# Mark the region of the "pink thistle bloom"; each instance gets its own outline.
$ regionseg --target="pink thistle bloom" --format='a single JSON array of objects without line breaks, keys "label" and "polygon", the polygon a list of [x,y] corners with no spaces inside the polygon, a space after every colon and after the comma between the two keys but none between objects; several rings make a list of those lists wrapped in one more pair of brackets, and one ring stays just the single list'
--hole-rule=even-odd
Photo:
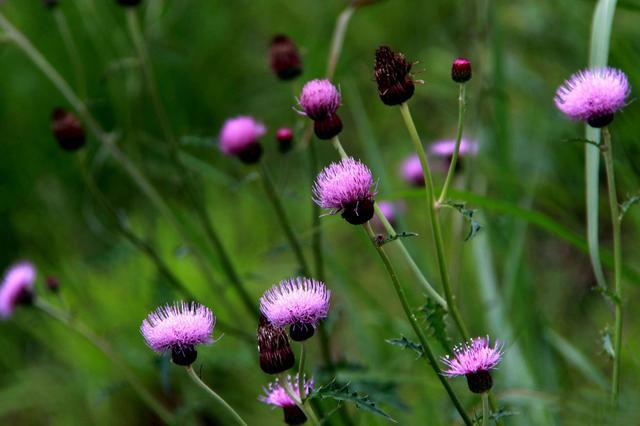
[{"label": "pink thistle bloom", "polygon": [[[428,150],[430,155],[441,157],[451,157],[455,150],[456,140],[439,140],[431,144]],[[460,143],[459,152],[459,156],[475,155],[478,151],[478,142],[471,140],[462,138]]]},{"label": "pink thistle bloom", "polygon": [[11,317],[17,305],[23,304],[27,305],[32,303],[34,296],[34,283],[37,275],[35,267],[30,262],[21,262],[11,266],[5,274],[0,290],[0,318],[7,319]]},{"label": "pink thistle bloom", "polygon": [[365,223],[372,218],[374,211],[374,193],[372,189],[374,182],[371,170],[366,165],[352,158],[346,158],[337,163],[332,163],[321,171],[316,180],[313,187],[314,201],[322,208],[331,210],[335,213],[342,212],[342,217],[350,223],[356,225]]},{"label": "pink thistle bloom", "polygon": [[482,393],[488,391],[492,386],[492,379],[490,371],[495,368],[503,356],[502,345],[499,341],[495,342],[493,347],[490,346],[489,336],[485,337],[476,337],[466,344],[458,346],[454,348],[454,357],[444,356],[441,361],[448,367],[442,373],[449,377],[460,376],[464,375],[467,379],[469,388],[473,393]]},{"label": "pink thistle bloom", "polygon": [[[297,425],[305,423],[307,418],[303,411],[298,407],[293,399],[289,395],[283,386],[288,386],[292,393],[296,395],[300,395],[298,383],[298,376],[294,377],[292,381],[291,376],[287,376],[287,383],[283,385],[279,380],[269,384],[267,388],[262,388],[265,394],[258,397],[260,401],[273,406],[283,408],[284,414],[284,422],[289,425]],[[308,396],[314,385],[313,379],[303,380],[304,393],[304,397]]]},{"label": "pink thistle bloom", "polygon": [[260,299],[260,310],[270,323],[277,327],[282,327],[290,325],[290,337],[296,341],[303,341],[314,335],[315,327],[319,321],[327,317],[329,309],[331,293],[322,282],[307,278],[298,277],[293,279],[284,280],[268,289]]},{"label": "pink thistle bloom", "polygon": [[614,114],[625,106],[628,97],[631,91],[627,77],[621,70],[606,67],[605,68],[585,69],[574,74],[558,88],[554,101],[558,109],[570,119],[584,121],[593,127],[603,127],[609,124],[613,119]]},{"label": "pink thistle bloom", "polygon": [[327,117],[335,114],[341,103],[341,96],[338,90],[329,80],[323,79],[316,79],[308,82],[304,85],[298,102],[304,113],[306,115],[314,121],[323,120]]},{"label": "pink thistle bloom", "polygon": [[197,303],[176,302],[172,305],[166,305],[158,308],[143,321],[140,330],[148,346],[157,353],[171,351],[173,361],[179,365],[190,365],[195,361],[197,354],[195,345],[213,343],[212,334],[215,323],[215,316],[210,309]]},{"label": "pink thistle bloom", "polygon": [[410,185],[415,186],[424,186],[425,184],[424,176],[423,171],[420,160],[417,154],[412,154],[403,161],[400,168],[400,173],[403,180]]},{"label": "pink thistle bloom", "polygon": [[262,149],[259,140],[266,132],[266,127],[261,123],[256,121],[253,117],[247,116],[239,116],[226,120],[220,132],[219,141],[221,151],[227,155],[233,156],[237,156],[243,161],[247,163],[254,163],[258,161],[262,153]]}]

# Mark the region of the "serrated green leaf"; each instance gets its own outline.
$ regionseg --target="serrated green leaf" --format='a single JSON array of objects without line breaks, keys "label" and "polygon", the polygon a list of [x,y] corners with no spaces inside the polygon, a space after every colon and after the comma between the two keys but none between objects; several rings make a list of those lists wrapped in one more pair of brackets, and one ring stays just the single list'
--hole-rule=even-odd
[{"label": "serrated green leaf", "polygon": [[468,233],[464,240],[464,241],[468,241],[474,238],[481,229],[482,228],[478,221],[474,218],[474,214],[478,210],[466,208],[466,204],[463,202],[452,201],[448,201],[444,204],[453,208],[459,212],[470,224],[470,228]]},{"label": "serrated green leaf", "polygon": [[419,343],[409,340],[404,336],[399,337],[401,338],[396,338],[384,340],[388,343],[397,346],[399,346],[405,349],[410,349],[417,353],[417,358],[421,358],[424,354],[424,350],[423,346]]},{"label": "serrated green leaf", "polygon": [[[500,407],[497,411],[489,413],[489,418],[495,422],[499,422],[502,418],[507,417],[515,416],[520,414],[514,411],[510,411]],[[473,424],[482,425],[482,413],[477,413],[472,420]]]},{"label": "serrated green leaf", "polygon": [[435,338],[442,347],[445,352],[450,353],[452,344],[447,332],[446,318],[447,312],[444,307],[428,297],[426,304],[421,307],[420,311],[425,317],[430,335]]},{"label": "serrated green leaf", "polygon": [[388,414],[376,406],[376,403],[371,400],[368,395],[361,394],[352,391],[349,387],[349,383],[343,385],[339,385],[334,381],[313,390],[308,397],[308,399],[312,399],[316,398],[325,399],[329,398],[341,402],[351,402],[359,409],[382,417],[392,422],[396,423],[396,421]]},{"label": "serrated green leaf", "polygon": [[581,143],[593,145],[597,147],[600,147],[600,143],[595,141],[584,138],[568,138],[570,139],[565,139],[562,141],[566,142]]},{"label": "serrated green leaf", "polygon": [[379,235],[377,236],[375,241],[378,246],[382,246],[390,242],[392,242],[398,239],[402,238],[415,237],[419,235],[419,234],[412,232],[401,232],[394,235],[389,235],[385,237],[384,235]]}]

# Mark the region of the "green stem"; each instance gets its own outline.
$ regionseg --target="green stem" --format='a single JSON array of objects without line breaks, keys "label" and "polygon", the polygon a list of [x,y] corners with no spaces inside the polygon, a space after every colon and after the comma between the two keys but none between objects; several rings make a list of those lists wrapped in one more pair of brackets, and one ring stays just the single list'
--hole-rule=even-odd
[{"label": "green stem", "polygon": [[198,386],[215,399],[218,403],[224,407],[239,425],[247,426],[247,424],[233,408],[229,404],[204,382],[201,379],[193,369],[192,366],[185,367],[188,374],[191,378]]},{"label": "green stem", "polygon": [[82,336],[105,355],[117,368],[129,383],[144,403],[162,419],[166,424],[176,424],[175,416],[160,403],[144,386],[135,375],[124,363],[106,341],[101,338],[94,332],[82,323],[75,321],[70,314],[50,304],[41,298],[37,298],[34,303],[35,306],[50,317],[58,321],[74,332]]},{"label": "green stem", "polygon": [[437,202],[437,205],[441,205],[446,199],[448,189],[453,179],[459,154],[464,124],[464,118],[466,109],[465,90],[466,85],[462,82],[459,86],[459,96],[458,121],[455,147],[444,184]]},{"label": "green stem", "polygon": [[62,39],[75,72],[77,88],[81,98],[86,100],[87,96],[87,91],[86,80],[83,66],[80,58],[79,51],[68,25],[65,16],[60,8],[55,8],[52,12]]},{"label": "green stem", "polygon": [[438,366],[438,362],[433,353],[429,345],[426,337],[409,305],[406,294],[398,279],[397,275],[384,248],[375,243],[375,234],[369,222],[363,225],[363,226],[369,237],[372,244],[377,251],[390,277],[405,314],[411,326],[416,334],[426,356],[429,364],[445,389],[455,407],[466,425],[472,425],[471,421],[459,400]]},{"label": "green stem", "polygon": [[616,190],[613,157],[611,142],[611,136],[607,126],[602,129],[602,136],[603,142],[602,149],[605,165],[609,198],[613,237],[614,273],[615,317],[614,342],[614,355],[612,377],[611,402],[616,404],[618,399],[620,384],[620,369],[622,342],[622,296],[621,279],[622,259],[621,236],[621,224],[617,194]]},{"label": "green stem", "polygon": [[407,103],[400,104],[400,110],[405,124],[409,132],[422,166],[425,182],[425,191],[431,226],[435,242],[440,275],[448,307],[450,312],[463,339],[468,340],[469,334],[465,325],[457,309],[452,293],[446,259],[441,227],[436,204],[433,181],[424,148],[418,134]]},{"label": "green stem", "polygon": [[290,381],[287,376],[283,373],[279,373],[278,377],[280,384],[287,394],[294,402],[304,413],[311,423],[317,426],[320,426],[321,423],[318,419],[314,412],[313,408],[301,399],[302,391],[297,393],[293,391]]},{"label": "green stem", "polygon": [[298,375],[298,391],[300,398],[300,400],[304,402],[306,395],[304,387],[305,368],[306,358],[305,343],[300,341],[300,355]]},{"label": "green stem", "polygon": [[281,226],[297,259],[302,274],[308,277],[310,273],[310,270],[304,256],[302,248],[292,227],[287,216],[278,194],[270,178],[267,170],[263,163],[260,163],[259,167],[259,171],[263,185],[269,199],[273,206]]},{"label": "green stem", "polygon": [[331,81],[335,73],[336,66],[342,50],[348,24],[356,9],[350,6],[341,12],[337,19],[332,38],[327,67],[326,78]]},{"label": "green stem", "polygon": [[489,424],[489,401],[488,392],[487,394],[486,392],[481,394],[482,404],[482,426],[488,426]]},{"label": "green stem", "polygon": [[333,146],[336,150],[341,158],[341,159],[345,159],[349,157],[345,150],[343,148],[338,136],[333,137],[331,140]]}]

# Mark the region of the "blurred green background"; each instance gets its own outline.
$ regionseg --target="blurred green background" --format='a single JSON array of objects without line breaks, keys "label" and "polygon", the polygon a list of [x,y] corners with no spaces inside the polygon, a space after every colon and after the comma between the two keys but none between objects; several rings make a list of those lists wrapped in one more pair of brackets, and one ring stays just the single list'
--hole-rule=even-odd
[{"label": "blurred green background", "polygon": [[[480,211],[481,235],[465,244],[460,217],[446,213],[446,240],[457,299],[473,335],[488,334],[506,341],[506,359],[495,377],[495,393],[504,409],[516,415],[504,418],[506,424],[639,424],[640,343],[633,305],[638,299],[640,211],[632,207],[623,224],[626,311],[621,408],[614,414],[606,410],[610,364],[601,342],[601,331],[614,320],[608,302],[591,288],[596,285],[585,248],[584,145],[565,141],[585,134],[582,126],[565,120],[553,106],[554,91],[570,74],[587,65],[593,0],[410,1],[387,0],[358,10],[352,18],[334,80],[343,93],[344,149],[368,163],[379,179],[379,197],[405,203],[399,229],[421,234],[404,242],[436,288],[440,290],[431,236],[426,225],[422,191],[409,189],[398,176],[399,163],[413,150],[398,111],[379,102],[372,73],[374,48],[385,43],[415,61],[415,78],[423,80],[410,104],[423,141],[454,137],[457,115],[457,86],[449,78],[452,59],[467,56],[473,63],[474,77],[468,85],[469,102],[466,135],[480,140],[480,156],[465,162],[455,195]],[[201,348],[195,370],[253,425],[280,424],[282,414],[256,400],[270,378],[259,370],[253,337],[256,325],[231,288],[180,187],[126,27],[124,9],[111,0],[63,0],[55,12],[36,1],[7,0],[0,11],[27,36],[74,88],[77,80],[53,13],[63,14],[77,44],[87,81],[87,105],[104,128],[120,135],[118,144],[149,177],[187,228],[213,270],[214,283],[202,276],[192,253],[93,136],[81,154],[61,152],[51,134],[49,117],[54,106],[71,106],[14,44],[3,38],[0,47],[0,266],[28,257],[38,265],[40,284],[46,275],[56,275],[61,283],[60,301],[40,288],[41,295],[65,307],[105,338],[158,398],[181,414],[183,424],[229,424],[225,413],[190,382],[182,370],[150,352],[139,333],[140,322],[158,305],[178,298],[148,258],[122,237],[83,183],[77,156],[90,160],[92,174],[125,223],[156,249],[175,274],[224,322],[248,334],[248,340],[218,326],[214,336],[225,336],[211,347]],[[344,0],[250,1],[147,0],[137,10],[170,123],[182,143],[182,156],[203,192],[209,214],[256,304],[263,291],[275,282],[297,274],[297,265],[253,168],[222,155],[213,142],[225,118],[248,113],[268,124],[265,161],[311,262],[311,175],[304,146],[284,156],[277,152],[274,134],[278,126],[294,126],[299,138],[306,122],[291,109],[304,81],[323,76],[335,19],[348,4]],[[389,345],[384,339],[412,335],[379,260],[361,230],[336,217],[322,217],[327,284],[334,293],[329,321],[334,359],[339,360],[338,379],[367,394],[401,424],[453,424],[459,419],[431,370],[411,353]],[[10,321],[0,323],[0,423],[22,425],[113,424],[155,424],[156,420],[107,358],[78,336],[34,310],[20,309]],[[640,189],[639,108],[632,102],[611,127],[620,199],[625,200]],[[618,2],[611,41],[610,64],[626,71],[633,88],[640,86],[640,1]],[[276,80],[267,64],[267,50],[272,35],[287,33],[301,47],[305,73],[291,84]],[[389,249],[416,308],[425,303],[424,295],[396,251]],[[603,251],[610,253],[610,229],[604,182],[601,188],[600,232]],[[463,378],[453,383],[471,413],[480,401],[468,392]],[[330,144],[315,139],[322,166],[338,158]],[[385,424],[383,420],[349,407],[357,425]],[[317,340],[311,340],[310,369],[322,364]]]}]

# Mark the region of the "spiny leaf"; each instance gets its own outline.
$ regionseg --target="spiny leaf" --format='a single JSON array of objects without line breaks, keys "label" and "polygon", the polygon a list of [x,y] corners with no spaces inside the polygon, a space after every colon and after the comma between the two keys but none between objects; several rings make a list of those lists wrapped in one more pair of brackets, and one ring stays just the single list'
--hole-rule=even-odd
[{"label": "spiny leaf", "polygon": [[566,142],[581,143],[593,145],[597,147],[600,147],[600,143],[584,138],[568,138],[570,139],[565,139],[562,141]]},{"label": "spiny leaf", "polygon": [[426,304],[421,307],[420,311],[424,316],[426,320],[430,334],[440,343],[445,352],[450,353],[451,341],[448,335],[446,321],[445,319],[447,312],[443,306],[437,303],[430,298],[427,298]]},{"label": "spiny leaf", "polygon": [[424,356],[424,350],[423,346],[419,343],[409,340],[404,335],[399,338],[387,339],[386,342],[393,345],[401,347],[405,349],[410,349],[417,353],[417,358]]},{"label": "spiny leaf", "polygon": [[615,357],[615,351],[613,346],[611,330],[607,325],[600,333],[602,349],[607,356],[613,360]]},{"label": "spiny leaf", "polygon": [[[518,415],[519,413],[512,411],[507,410],[503,408],[499,408],[497,411],[489,413],[489,418],[493,420],[496,424],[501,419],[505,417],[509,417]],[[482,413],[476,413],[472,420],[473,424],[482,425]]]},{"label": "spiny leaf", "polygon": [[394,235],[390,235],[386,236],[379,233],[376,237],[375,242],[378,247],[383,246],[383,245],[401,238],[415,237],[419,235],[419,234],[412,232],[401,232]]},{"label": "spiny leaf", "polygon": [[621,204],[620,209],[619,218],[620,222],[624,216],[629,208],[640,201],[640,194],[637,194],[632,196]]},{"label": "spiny leaf", "polygon": [[339,401],[350,402],[354,403],[357,408],[370,413],[377,415],[395,423],[396,421],[388,414],[377,407],[375,402],[374,402],[366,395],[353,392],[349,387],[349,383],[343,385],[339,385],[333,380],[327,384],[313,390],[308,397],[308,399],[312,399],[316,398],[325,399],[330,398]]},{"label": "spiny leaf", "polygon": [[478,210],[472,209],[467,209],[465,203],[463,202],[447,201],[445,204],[455,209],[469,222],[470,226],[469,232],[463,241],[468,241],[475,237],[482,228],[478,221],[474,219],[474,213]]}]

